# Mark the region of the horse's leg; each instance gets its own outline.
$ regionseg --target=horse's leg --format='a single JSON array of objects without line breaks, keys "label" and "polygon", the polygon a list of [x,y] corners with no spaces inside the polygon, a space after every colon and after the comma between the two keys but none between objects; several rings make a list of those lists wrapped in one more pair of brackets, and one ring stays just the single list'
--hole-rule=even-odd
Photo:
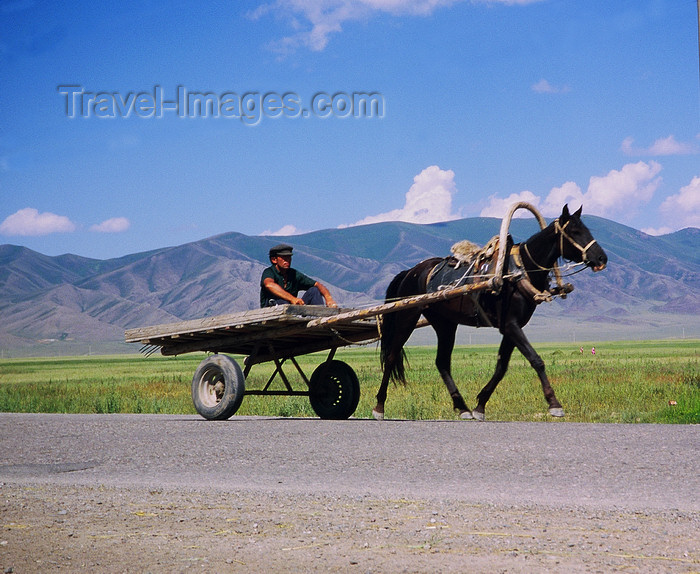
[{"label": "horse's leg", "polygon": [[372,411],[372,416],[377,420],[384,420],[384,415],[385,403],[387,396],[387,392],[389,381],[391,377],[390,372],[387,368],[385,368],[380,386],[376,396],[377,400],[377,404]]},{"label": "horse's leg", "polygon": [[403,377],[403,368],[400,366],[403,361],[403,347],[408,340],[415,327],[420,316],[420,312],[410,311],[403,312],[399,311],[394,313],[394,322],[392,330],[392,335],[389,349],[384,359],[382,380],[376,397],[377,403],[372,412],[373,417],[377,420],[384,420],[384,415],[385,403],[387,396],[388,385],[392,377],[398,374],[398,378],[404,382]]},{"label": "horse's leg", "polygon": [[457,387],[451,375],[451,358],[454,347],[457,324],[453,322],[445,320],[439,316],[435,316],[426,312],[426,316],[435,330],[437,335],[437,351],[435,363],[439,373],[453,401],[453,408],[459,412],[460,419],[471,419],[472,415]]},{"label": "horse's leg", "polygon": [[500,345],[495,371],[491,379],[483,388],[477,396],[478,405],[472,411],[473,418],[480,421],[485,420],[485,405],[500,382],[506,374],[511,356],[515,346],[512,340],[506,336],[504,336]]},{"label": "horse's leg", "polygon": [[536,372],[540,380],[545,399],[548,403],[550,415],[556,417],[564,417],[564,411],[561,404],[556,397],[546,373],[544,362],[534,349],[528,340],[523,331],[516,323],[512,322],[506,326],[504,335],[512,339],[518,349],[528,361]]}]

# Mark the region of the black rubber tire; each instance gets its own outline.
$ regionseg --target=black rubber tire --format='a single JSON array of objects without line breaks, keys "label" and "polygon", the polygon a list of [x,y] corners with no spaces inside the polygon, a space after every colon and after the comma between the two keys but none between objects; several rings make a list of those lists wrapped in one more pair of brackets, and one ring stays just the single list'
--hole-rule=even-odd
[{"label": "black rubber tire", "polygon": [[224,420],[230,418],[240,407],[245,391],[245,379],[241,369],[234,359],[225,355],[216,354],[208,357],[200,363],[193,377],[191,393],[195,408],[200,415],[208,420]]},{"label": "black rubber tire", "polygon": [[346,363],[336,360],[323,362],[313,373],[310,380],[310,402],[313,409],[321,419],[336,420],[346,419],[353,415],[358,405],[360,397],[360,388],[359,381],[353,369]]}]

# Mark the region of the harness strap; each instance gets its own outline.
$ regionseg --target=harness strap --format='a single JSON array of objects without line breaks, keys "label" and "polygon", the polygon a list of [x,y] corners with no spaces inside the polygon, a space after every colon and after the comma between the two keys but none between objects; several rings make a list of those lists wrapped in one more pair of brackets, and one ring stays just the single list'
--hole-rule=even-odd
[{"label": "harness strap", "polygon": [[[519,246],[516,245],[511,248],[510,254],[518,267],[522,269],[525,273],[516,283],[517,289],[524,295],[537,304],[544,302],[552,302],[552,294],[548,291],[541,291],[534,287],[530,281],[521,256]],[[550,271],[541,267],[536,263],[530,254],[526,244],[522,244],[530,259],[541,269],[545,271]]]},{"label": "harness strap", "polygon": [[443,263],[441,262],[433,266],[429,272],[425,283],[426,287],[429,285],[432,278],[437,268]]},{"label": "harness strap", "polygon": [[550,268],[546,268],[537,263],[533,256],[531,255],[528,247],[526,243],[523,244],[524,249],[527,254],[529,258],[537,268],[543,271],[550,271]]}]

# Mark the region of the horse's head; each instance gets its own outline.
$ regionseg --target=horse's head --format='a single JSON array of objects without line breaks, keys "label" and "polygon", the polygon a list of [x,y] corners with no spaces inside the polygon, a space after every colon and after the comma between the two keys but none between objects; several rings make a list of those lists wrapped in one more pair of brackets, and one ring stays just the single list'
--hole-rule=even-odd
[{"label": "horse's head", "polygon": [[576,262],[583,262],[595,272],[603,270],[607,263],[607,255],[594,238],[589,230],[581,220],[582,206],[574,214],[570,214],[566,204],[561,215],[555,223],[556,230],[560,237],[560,254],[566,259]]}]

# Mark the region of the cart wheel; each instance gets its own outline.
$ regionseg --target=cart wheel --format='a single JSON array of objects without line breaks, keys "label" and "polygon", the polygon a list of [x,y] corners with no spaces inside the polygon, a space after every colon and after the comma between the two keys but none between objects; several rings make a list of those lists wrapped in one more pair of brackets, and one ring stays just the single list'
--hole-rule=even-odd
[{"label": "cart wheel", "polygon": [[310,402],[313,409],[321,419],[348,419],[355,411],[360,399],[360,387],[358,379],[352,368],[346,363],[336,360],[323,362],[313,373],[310,380]]},{"label": "cart wheel", "polygon": [[200,415],[209,420],[224,420],[230,418],[239,408],[245,392],[245,381],[244,376],[238,364],[231,358],[225,355],[214,354],[202,361],[195,372],[192,382],[192,397],[195,408]]}]

